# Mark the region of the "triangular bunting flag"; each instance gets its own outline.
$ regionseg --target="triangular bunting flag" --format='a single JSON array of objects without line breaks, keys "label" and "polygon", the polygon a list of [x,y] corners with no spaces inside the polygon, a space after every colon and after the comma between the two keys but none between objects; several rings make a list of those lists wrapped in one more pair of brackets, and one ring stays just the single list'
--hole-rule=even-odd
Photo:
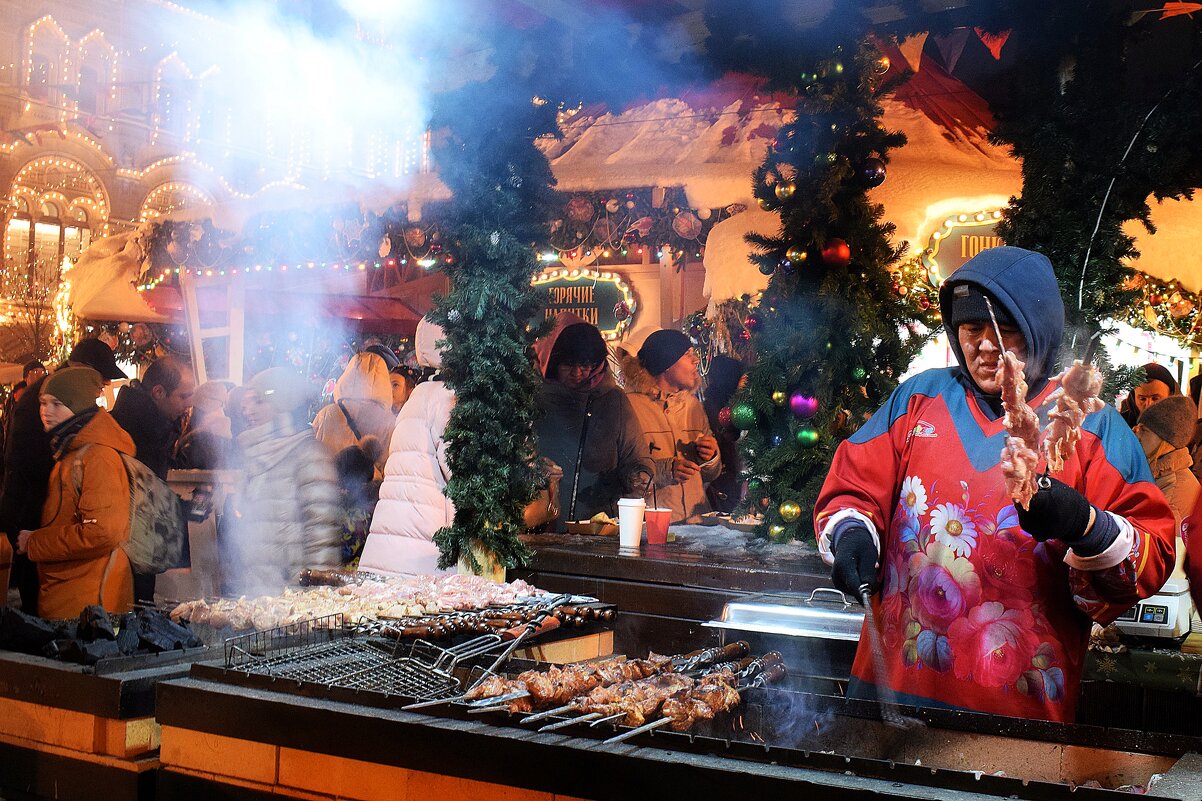
[{"label": "triangular bunting flag", "polygon": [[1165,2],[1162,11],[1161,20],[1176,16],[1184,15],[1189,16],[1198,11],[1202,11],[1202,3],[1188,2]]},{"label": "triangular bunting flag", "polygon": [[968,28],[958,28],[945,35],[939,35],[935,36],[935,42],[940,52],[945,70],[949,73],[953,72],[959,59],[962,54],[970,33]]},{"label": "triangular bunting flag", "polygon": [[912,71],[916,73],[919,71],[922,52],[928,35],[925,31],[911,36],[899,43],[898,47],[903,57]]},{"label": "triangular bunting flag", "polygon": [[1012,31],[1008,30],[996,34],[988,32],[978,27],[973,29],[981,41],[989,51],[995,60],[1000,60],[1001,52]]}]

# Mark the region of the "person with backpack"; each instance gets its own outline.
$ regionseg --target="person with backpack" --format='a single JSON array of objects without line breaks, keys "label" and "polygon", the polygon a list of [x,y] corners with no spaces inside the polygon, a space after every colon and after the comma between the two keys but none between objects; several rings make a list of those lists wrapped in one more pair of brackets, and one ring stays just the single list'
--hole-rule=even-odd
[{"label": "person with backpack", "polygon": [[[40,525],[50,477],[54,463],[49,435],[43,426],[39,409],[42,385],[47,379],[43,377],[30,385],[13,408],[4,445],[3,489],[0,493],[0,526],[15,549],[19,531],[33,529]],[[114,354],[108,345],[95,338],[79,340],[67,357],[67,367],[89,367],[100,373],[104,384],[127,377],[116,364]],[[14,559],[12,581],[19,591],[22,612],[36,615],[39,581],[35,567],[25,556],[19,555]]]},{"label": "person with backpack", "polygon": [[[191,406],[196,385],[191,366],[170,356],[154,360],[148,367],[141,381],[134,381],[120,389],[111,412],[112,417],[135,443],[135,457],[161,480],[165,481],[180,432],[180,419]],[[135,572],[135,601],[143,603],[154,603],[156,574]]]},{"label": "person with backpack", "polygon": [[49,375],[40,385],[40,413],[44,428],[50,435],[54,461],[42,516],[43,525],[35,530],[20,530],[16,547],[36,565],[40,577],[37,612],[44,618],[76,618],[87,605],[99,604],[112,613],[128,611],[133,604],[133,585],[131,565],[122,547],[129,535],[130,487],[121,454],[134,455],[133,439],[96,402],[105,383],[99,372],[87,367],[69,367]]}]

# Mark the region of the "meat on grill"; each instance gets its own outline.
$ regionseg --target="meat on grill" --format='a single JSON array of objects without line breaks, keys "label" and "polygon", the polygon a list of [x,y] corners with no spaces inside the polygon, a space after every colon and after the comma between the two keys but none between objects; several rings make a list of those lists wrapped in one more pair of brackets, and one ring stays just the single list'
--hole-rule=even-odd
[{"label": "meat on grill", "polygon": [[667,669],[671,663],[670,658],[654,657],[650,659],[628,660],[617,658],[594,663],[580,663],[563,666],[553,666],[546,671],[530,670],[522,673],[511,679],[496,676],[488,678],[465,694],[465,700],[474,700],[525,692],[529,697],[515,699],[509,710],[513,712],[526,712],[538,707],[544,708],[563,704],[598,687],[647,677]]},{"label": "meat on grill", "polygon": [[587,695],[573,700],[572,706],[581,713],[594,713],[606,716],[625,713],[622,723],[629,726],[639,726],[646,722],[647,716],[654,714],[661,704],[675,693],[694,686],[694,680],[687,676],[675,673],[668,673],[596,688]]},{"label": "meat on grill", "polygon": [[660,710],[661,717],[671,719],[670,728],[676,731],[686,731],[698,720],[711,719],[717,712],[726,711],[738,705],[742,699],[734,683],[736,678],[728,672],[706,675],[702,683],[690,689],[683,690],[664,700]]}]

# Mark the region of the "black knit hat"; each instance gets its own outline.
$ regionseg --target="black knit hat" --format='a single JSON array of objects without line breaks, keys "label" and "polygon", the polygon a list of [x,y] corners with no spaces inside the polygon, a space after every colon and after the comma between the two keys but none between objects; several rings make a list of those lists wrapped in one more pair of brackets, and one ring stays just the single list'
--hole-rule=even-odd
[{"label": "black knit hat", "polygon": [[578,323],[566,327],[560,332],[555,341],[544,374],[546,378],[555,379],[557,370],[561,363],[587,365],[591,367],[599,365],[606,361],[608,356],[608,349],[597,327],[588,323]]},{"label": "black knit hat", "polygon": [[1015,320],[1006,307],[996,299],[973,284],[965,283],[952,287],[950,316],[949,321],[952,326],[973,322],[992,322],[986,300],[988,298],[999,325],[1016,326]]},{"label": "black knit hat", "polygon": [[1143,365],[1142,369],[1145,376],[1145,383],[1154,380],[1160,381],[1168,387],[1170,394],[1176,394],[1178,391],[1178,382],[1169,370],[1160,364],[1154,362]]},{"label": "black knit hat", "polygon": [[663,329],[655,332],[648,336],[638,353],[638,360],[651,376],[658,376],[663,373],[679,360],[692,346],[690,338],[680,331]]}]

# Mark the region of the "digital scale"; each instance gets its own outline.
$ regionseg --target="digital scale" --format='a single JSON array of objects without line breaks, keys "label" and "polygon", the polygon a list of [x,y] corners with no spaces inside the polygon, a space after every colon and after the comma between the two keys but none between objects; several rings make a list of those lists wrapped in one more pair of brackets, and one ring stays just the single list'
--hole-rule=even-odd
[{"label": "digital scale", "polygon": [[1191,616],[1194,611],[1194,605],[1190,595],[1187,581],[1182,578],[1170,578],[1158,593],[1141,601],[1118,617],[1115,624],[1121,633],[1131,636],[1174,639],[1183,637],[1190,633]]}]

